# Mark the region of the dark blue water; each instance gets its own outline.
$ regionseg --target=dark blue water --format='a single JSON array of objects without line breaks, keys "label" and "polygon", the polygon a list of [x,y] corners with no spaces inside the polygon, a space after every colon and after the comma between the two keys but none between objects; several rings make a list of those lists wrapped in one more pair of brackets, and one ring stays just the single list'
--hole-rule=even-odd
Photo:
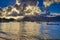
[{"label": "dark blue water", "polygon": [[60,39],[60,22],[43,22],[41,23],[41,27],[40,31],[43,38],[52,39]]},{"label": "dark blue water", "polygon": [[[33,40],[37,39],[40,40],[40,37],[41,39],[60,39],[60,22],[40,22],[40,23],[37,23],[37,22],[9,22],[9,23],[5,22],[4,23],[0,23],[0,31],[4,32],[12,36],[8,36],[8,37],[11,37],[14,36],[13,38],[15,38],[15,37],[19,38],[19,37],[22,38],[22,40],[23,40],[23,38],[26,38],[24,39],[25,40],[25,39],[32,40],[31,38],[33,38]],[[6,35],[7,36],[5,33],[3,36]],[[0,32],[0,34],[3,34]],[[17,35],[20,35],[20,36],[17,36]],[[24,37],[22,37],[23,35]],[[13,35],[12,34],[13,34]],[[15,36],[14,35],[15,35]]]}]

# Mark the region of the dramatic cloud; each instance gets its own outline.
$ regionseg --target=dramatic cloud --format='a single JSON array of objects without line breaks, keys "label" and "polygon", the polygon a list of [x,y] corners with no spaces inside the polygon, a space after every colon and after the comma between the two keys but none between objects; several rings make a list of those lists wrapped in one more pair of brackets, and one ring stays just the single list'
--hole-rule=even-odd
[{"label": "dramatic cloud", "polygon": [[60,0],[54,0],[52,1],[59,2],[60,2]]},{"label": "dramatic cloud", "polygon": [[60,2],[60,0],[43,0],[44,2],[43,3],[45,6],[46,7],[50,6],[51,4],[57,2],[57,3]]},{"label": "dramatic cloud", "polygon": [[[0,14],[3,14],[1,15],[0,15],[1,17],[5,17],[14,16],[21,16],[19,15],[23,16],[21,15],[26,16],[31,16],[32,15],[33,16],[42,14],[41,13],[41,11],[38,6],[38,1],[36,0],[16,0],[16,4],[14,6],[10,6],[3,8],[2,8],[0,9]],[[2,9],[2,12],[1,10]]]},{"label": "dramatic cloud", "polygon": [[50,13],[50,15],[56,16],[60,16],[60,13]]},{"label": "dramatic cloud", "polygon": [[50,13],[50,15],[45,15],[48,17],[53,17],[60,16],[60,13]]},{"label": "dramatic cloud", "polygon": [[44,0],[43,4],[44,4],[45,7],[50,6],[51,3],[52,5],[52,0]]}]

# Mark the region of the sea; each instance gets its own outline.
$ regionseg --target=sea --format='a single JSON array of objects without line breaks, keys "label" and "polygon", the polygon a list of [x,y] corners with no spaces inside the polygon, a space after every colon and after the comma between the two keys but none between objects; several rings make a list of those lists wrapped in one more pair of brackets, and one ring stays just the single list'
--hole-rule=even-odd
[{"label": "sea", "polygon": [[45,40],[56,39],[60,39],[60,22],[38,22],[40,21],[36,22],[31,22],[25,21],[23,22],[0,22],[0,40],[43,40],[41,39]]}]

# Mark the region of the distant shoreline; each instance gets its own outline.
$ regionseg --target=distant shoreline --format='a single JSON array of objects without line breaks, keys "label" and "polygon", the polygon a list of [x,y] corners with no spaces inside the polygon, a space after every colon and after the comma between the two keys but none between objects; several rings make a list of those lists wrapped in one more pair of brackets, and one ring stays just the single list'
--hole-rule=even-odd
[{"label": "distant shoreline", "polygon": [[9,19],[4,18],[0,18],[0,22],[15,22],[13,21],[22,22],[20,21],[24,22],[22,21],[27,21],[30,22],[28,21],[35,22],[39,22],[37,21],[42,22],[60,22],[60,18],[59,20],[60,17],[53,17],[55,18],[51,17],[52,18],[48,17],[25,17],[21,19],[15,19],[11,18]]},{"label": "distant shoreline", "polygon": [[10,19],[4,18],[0,18],[0,22],[9,22],[12,21],[10,22],[17,21],[18,22],[23,21],[21,22],[26,21],[37,22],[37,21],[44,22],[60,22],[60,16],[52,17],[39,16],[27,16],[23,17],[20,17],[16,19],[14,18],[16,17],[12,18],[8,18]]}]

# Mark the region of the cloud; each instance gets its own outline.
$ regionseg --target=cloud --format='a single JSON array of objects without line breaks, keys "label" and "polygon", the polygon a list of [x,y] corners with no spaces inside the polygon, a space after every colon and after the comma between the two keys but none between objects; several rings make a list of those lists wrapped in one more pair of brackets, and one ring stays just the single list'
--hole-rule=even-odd
[{"label": "cloud", "polygon": [[[5,17],[10,15],[10,16],[20,16],[22,14],[23,16],[26,15],[27,16],[28,15],[28,16],[31,16],[31,15],[34,16],[34,15],[39,15],[41,13],[41,10],[39,9],[39,7],[38,7],[38,1],[37,0],[25,0],[26,2],[21,2],[22,0],[20,0],[20,3],[19,0],[16,0],[16,4],[14,6],[8,6],[9,7],[1,8],[3,11],[1,11],[2,17]],[[24,0],[23,1],[24,1]]]},{"label": "cloud", "polygon": [[49,17],[53,17],[60,16],[60,14],[58,13],[49,13],[51,14],[46,16]]},{"label": "cloud", "polygon": [[44,2],[43,3],[45,7],[47,7],[56,2],[56,3],[60,2],[60,0],[43,0]]},{"label": "cloud", "polygon": [[21,3],[31,5],[37,5],[37,0],[20,0]]},{"label": "cloud", "polygon": [[50,13],[50,15],[59,16],[60,16],[60,13]]},{"label": "cloud", "polygon": [[44,3],[45,8],[46,7],[51,5],[53,1],[51,0],[44,0],[43,5]]},{"label": "cloud", "polygon": [[60,2],[60,0],[53,0],[56,2]]}]

